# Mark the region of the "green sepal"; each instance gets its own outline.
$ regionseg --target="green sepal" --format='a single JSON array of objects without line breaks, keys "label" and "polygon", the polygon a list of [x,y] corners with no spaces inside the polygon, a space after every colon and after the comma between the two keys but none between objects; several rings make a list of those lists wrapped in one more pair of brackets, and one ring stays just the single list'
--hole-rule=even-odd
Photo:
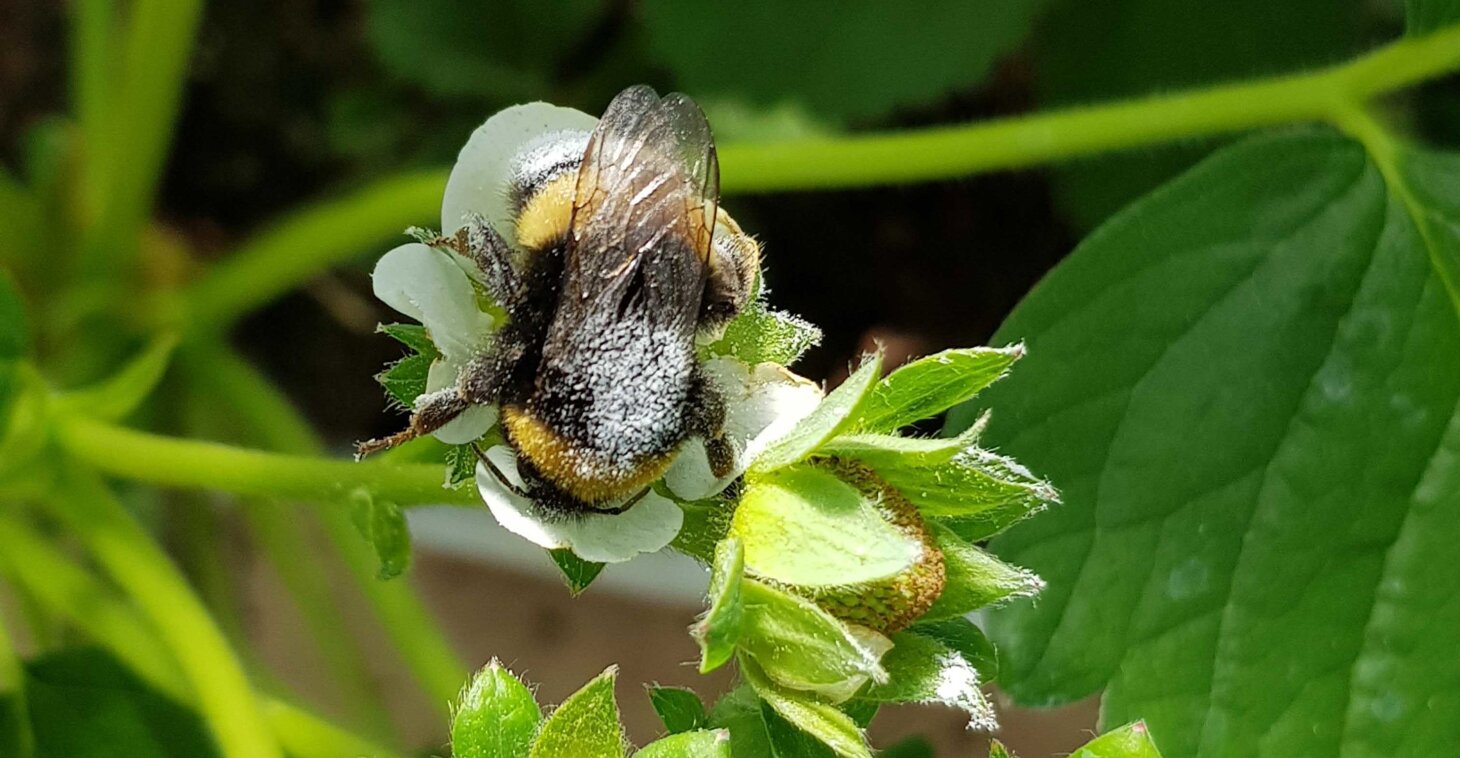
[{"label": "green sepal", "polygon": [[351,514],[354,525],[364,539],[374,548],[379,564],[377,576],[381,580],[389,580],[402,574],[409,566],[411,555],[410,534],[402,509],[394,503],[377,499],[365,490],[359,490],[351,495]]},{"label": "green sepal", "polygon": [[937,640],[960,655],[972,665],[979,674],[981,681],[992,682],[996,680],[999,672],[998,650],[981,629],[966,617],[936,620],[921,620],[909,627],[907,631]]},{"label": "green sepal", "polygon": [[1002,742],[997,739],[991,739],[989,758],[1017,758]]},{"label": "green sepal", "polygon": [[1028,570],[1007,564],[978,547],[964,540],[949,528],[935,521],[928,523],[928,528],[944,555],[945,581],[943,592],[923,616],[928,619],[953,618],[960,617],[971,611],[1014,598],[1034,596],[1044,589],[1045,584],[1038,576]]},{"label": "green sepal", "polygon": [[871,758],[871,753],[861,729],[847,714],[807,693],[789,690],[777,685],[755,661],[743,656],[739,660],[741,673],[759,697],[782,718],[801,731],[815,738],[842,758]]},{"label": "green sepal", "polygon": [[669,734],[678,734],[704,728],[709,723],[704,705],[697,694],[688,688],[656,686],[646,686],[646,691],[652,706],[664,725]]},{"label": "green sepal", "polygon": [[561,758],[566,755],[578,758],[624,758],[624,738],[619,720],[619,713],[614,694],[617,667],[611,666],[563,702],[544,722],[531,747],[529,758]]},{"label": "green sepal", "polygon": [[460,695],[453,711],[451,730],[452,754],[454,758],[516,758],[526,754],[541,721],[541,713],[530,689],[494,658],[489,664],[478,671]]},{"label": "green sepal", "polygon": [[730,732],[732,756],[775,756],[761,713],[762,702],[749,685],[743,684],[724,694],[714,703],[709,713],[709,725],[716,728],[724,728]]},{"label": "green sepal", "polygon": [[892,469],[920,471],[946,464],[972,443],[970,434],[947,438],[924,438],[904,437],[887,434],[845,434],[830,440],[817,451],[818,455],[853,459],[863,462],[879,472]]},{"label": "green sepal", "polygon": [[750,475],[762,475],[797,463],[809,457],[826,442],[849,427],[880,374],[882,362],[881,353],[874,353],[848,379],[826,396],[818,406],[789,433],[778,440],[758,456],[749,469]]},{"label": "green sepal", "polygon": [[589,561],[581,558],[567,548],[560,548],[546,551],[562,575],[571,595],[576,596],[586,590],[599,575],[605,567],[604,563]]},{"label": "green sepal", "polygon": [[764,361],[788,366],[799,358],[804,352],[820,343],[822,336],[820,329],[795,315],[767,308],[763,302],[758,300],[753,302],[738,316],[727,325],[723,336],[709,347],[709,352],[718,355],[731,355],[753,366]]},{"label": "green sepal", "polygon": [[1087,743],[1070,755],[1070,758],[1161,758],[1161,755],[1144,721],[1136,721],[1108,732]]},{"label": "green sepal", "polygon": [[708,591],[708,610],[691,628],[691,634],[701,648],[700,673],[707,673],[720,667],[732,657],[745,626],[745,610],[742,598],[743,578],[745,562],[743,544],[737,537],[728,537],[716,546]]},{"label": "green sepal", "polygon": [[869,630],[859,633],[810,601],[747,578],[741,588],[745,612],[744,626],[739,643],[742,659],[753,658],[766,674],[781,685],[795,689],[817,692],[832,700],[845,701],[867,681],[885,681],[886,673],[878,661],[886,651],[886,639]]},{"label": "green sepal", "polygon": [[388,335],[408,348],[413,352],[434,359],[441,357],[439,351],[423,325],[398,323],[396,324],[382,324],[377,327],[377,332]]},{"label": "green sepal", "polygon": [[1009,369],[1026,351],[1021,343],[1003,348],[980,347],[948,350],[908,363],[881,380],[873,389],[871,395],[859,413],[858,428],[874,432],[890,432],[923,419],[930,418],[970,399],[1006,374]]},{"label": "green sepal", "polygon": [[977,541],[998,532],[1030,515],[1059,502],[1059,494],[1050,484],[1033,476],[1029,471],[1009,458],[974,447],[966,447],[945,462],[931,467],[905,466],[895,462],[871,465],[881,478],[897,489],[926,516],[948,520],[961,526],[955,528],[966,538]]},{"label": "green sepal", "polygon": [[694,731],[674,734],[651,743],[636,753],[634,758],[730,758],[731,754],[730,734],[726,729]]},{"label": "green sepal", "polygon": [[451,489],[460,489],[468,485],[474,484],[476,468],[478,463],[477,455],[470,444],[450,446],[445,452],[446,473],[444,487]]},{"label": "green sepal", "polygon": [[777,471],[748,483],[734,516],[730,532],[744,542],[746,568],[754,575],[797,586],[814,587],[842,586],[879,580],[899,574],[918,561],[923,549],[920,543],[891,524],[871,498],[833,474],[820,468],[796,467]]},{"label": "green sepal", "polygon": [[910,629],[892,635],[894,646],[882,659],[888,674],[887,682],[873,685],[859,694],[860,698],[881,702],[910,703],[936,703],[957,708],[969,714],[969,729],[987,732],[996,728],[997,722],[993,706],[980,689],[983,680],[971,661],[939,640]]},{"label": "green sepal", "polygon": [[401,359],[387,366],[385,370],[375,376],[376,381],[384,388],[390,398],[408,410],[413,407],[417,398],[425,392],[430,368],[435,359],[425,355],[415,354]]}]

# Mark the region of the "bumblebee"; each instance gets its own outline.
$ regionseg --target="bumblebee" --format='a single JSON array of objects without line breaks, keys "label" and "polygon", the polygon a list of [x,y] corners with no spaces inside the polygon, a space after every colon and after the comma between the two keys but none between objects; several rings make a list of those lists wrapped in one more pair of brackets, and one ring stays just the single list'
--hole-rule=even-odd
[{"label": "bumblebee", "polygon": [[[528,499],[559,513],[623,512],[660,476],[689,437],[703,438],[714,472],[723,477],[733,466],[733,451],[723,436],[724,402],[696,359],[696,338],[717,332],[745,306],[759,268],[759,246],[718,208],[719,168],[706,116],[689,97],[676,93],[661,98],[648,86],[634,86],[616,95],[590,135],[563,133],[534,144],[516,157],[507,191],[513,215],[515,247],[481,215],[470,214],[455,236],[441,240],[480,267],[488,295],[506,310],[508,319],[485,353],[469,362],[453,388],[421,398],[405,431],[358,446],[363,455],[438,429],[474,405],[500,404],[503,434],[517,456]],[[483,458],[504,484],[516,490]]]}]

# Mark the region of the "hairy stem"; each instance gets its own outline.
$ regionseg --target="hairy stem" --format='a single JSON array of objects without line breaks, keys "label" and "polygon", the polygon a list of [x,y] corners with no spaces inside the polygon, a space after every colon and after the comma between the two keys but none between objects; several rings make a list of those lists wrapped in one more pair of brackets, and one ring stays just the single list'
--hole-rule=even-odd
[{"label": "hairy stem", "polygon": [[[964,125],[763,143],[726,144],[721,147],[722,189],[727,193],[841,188],[927,181],[1040,165],[1082,156],[1287,123],[1335,120],[1348,106],[1460,69],[1460,25],[1423,37],[1400,40],[1347,63],[1323,69],[1111,103],[985,121]],[[194,330],[219,329],[330,267],[355,258],[413,223],[431,223],[438,216],[447,169],[396,176],[334,201],[298,212],[246,245],[175,300],[159,305],[158,320]]]}]

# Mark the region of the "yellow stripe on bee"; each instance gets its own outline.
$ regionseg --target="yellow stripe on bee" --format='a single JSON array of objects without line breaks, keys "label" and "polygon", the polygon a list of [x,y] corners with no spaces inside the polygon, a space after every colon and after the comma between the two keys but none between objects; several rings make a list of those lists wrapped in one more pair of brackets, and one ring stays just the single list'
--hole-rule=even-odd
[{"label": "yellow stripe on bee", "polygon": [[577,171],[568,171],[560,174],[550,180],[533,194],[524,205],[516,220],[516,236],[518,244],[529,250],[539,250],[566,236],[571,222],[577,175]]},{"label": "yellow stripe on bee", "polygon": [[519,455],[529,460],[539,472],[556,486],[585,503],[607,503],[635,494],[662,476],[673,458],[674,451],[647,459],[626,474],[618,472],[594,471],[594,466],[586,461],[584,452],[520,406],[509,405],[503,408],[502,419],[508,438]]}]

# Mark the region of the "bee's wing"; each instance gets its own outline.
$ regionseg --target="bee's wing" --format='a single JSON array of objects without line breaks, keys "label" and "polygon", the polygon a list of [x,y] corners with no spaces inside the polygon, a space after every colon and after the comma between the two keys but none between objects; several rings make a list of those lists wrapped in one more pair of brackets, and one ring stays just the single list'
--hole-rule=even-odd
[{"label": "bee's wing", "polygon": [[578,176],[559,309],[552,331],[628,318],[687,334],[694,331],[702,296],[718,198],[718,165],[710,130],[703,114],[690,98],[677,93],[661,98],[647,85],[625,89],[611,102],[587,143]]}]

